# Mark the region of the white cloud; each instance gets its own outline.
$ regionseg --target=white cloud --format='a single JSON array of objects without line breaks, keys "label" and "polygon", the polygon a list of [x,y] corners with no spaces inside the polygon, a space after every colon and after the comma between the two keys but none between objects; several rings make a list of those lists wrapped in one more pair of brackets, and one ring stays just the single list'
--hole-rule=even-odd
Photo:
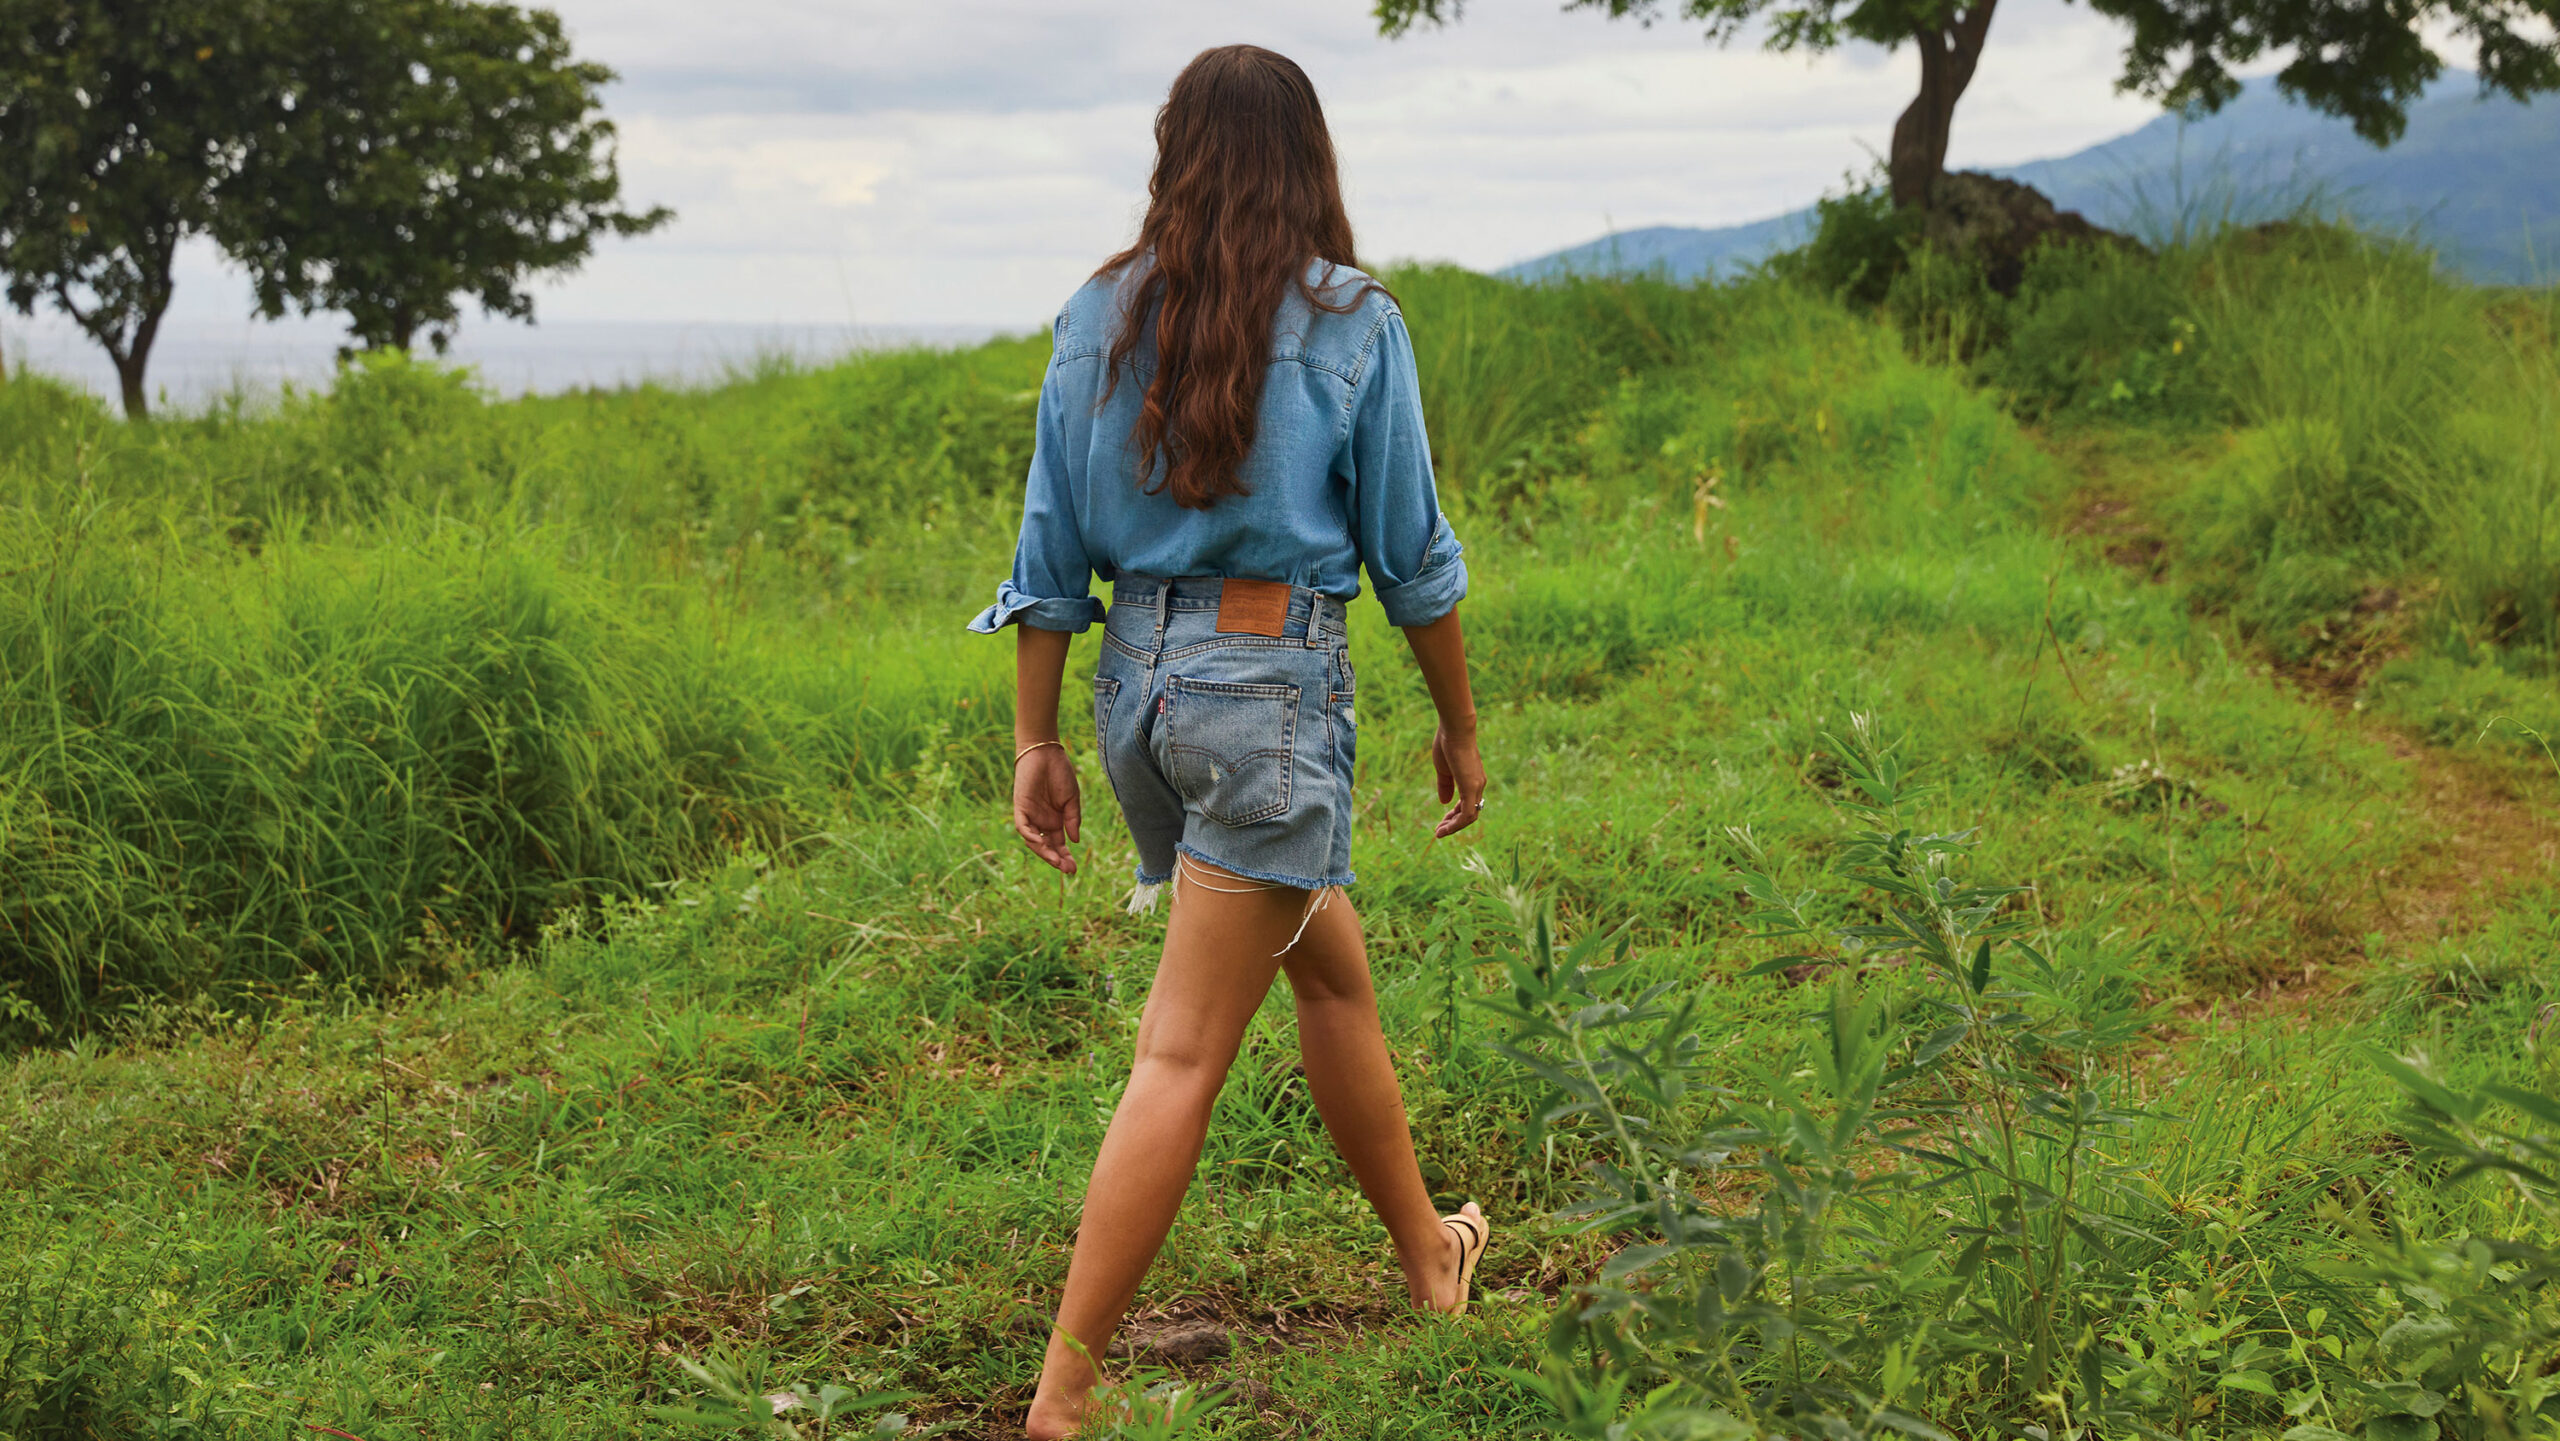
[{"label": "white cloud", "polygon": [[[1150,118],[1174,72],[1201,47],[1240,40],[1269,44],[1303,63],[1325,97],[1364,254],[1496,266],[1626,226],[1745,222],[1806,203],[1872,162],[1917,79],[1914,59],[1860,46],[1815,59],[1706,46],[1694,27],[1665,22],[1649,29],[1537,0],[1474,0],[1462,24],[1389,42],[1376,36],[1362,0],[734,0],[710,9],[687,0],[556,0],[582,53],[622,72],[611,94],[629,196],[675,207],[680,220],[650,238],[605,243],[585,270],[548,288],[542,313],[563,318],[784,320],[1039,325],[1090,268],[1133,233],[1151,157]],[[1958,119],[1954,162],[1993,165],[2066,152],[2142,123],[2153,107],[2112,92],[2122,35],[2109,21],[2055,0],[2011,0]],[[201,255],[191,258],[180,303],[193,313],[231,313],[246,301]]]}]

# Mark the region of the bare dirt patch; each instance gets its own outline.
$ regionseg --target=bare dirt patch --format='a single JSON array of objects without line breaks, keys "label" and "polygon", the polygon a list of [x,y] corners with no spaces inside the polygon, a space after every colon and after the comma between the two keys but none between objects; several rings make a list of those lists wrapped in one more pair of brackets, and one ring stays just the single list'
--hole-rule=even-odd
[{"label": "bare dirt patch", "polygon": [[[2417,598],[2379,586],[2359,597],[2298,664],[2270,664],[2273,679],[2350,717],[2411,769],[2413,783],[2385,824],[2420,839],[2413,854],[2370,870],[2356,900],[2326,928],[2337,942],[2242,993],[2188,1008],[2189,1019],[2231,1015],[2235,1004],[2251,1017],[2321,1012],[2361,977],[2369,957],[2362,937],[2377,937],[2393,951],[2421,946],[2471,931],[2497,912],[2517,886],[2560,871],[2560,816],[2544,796],[2531,792],[2512,768],[2483,757],[2444,750],[2360,714],[2355,704],[2373,670],[2405,646],[2403,622]],[[2166,488],[2158,475],[2164,458],[2131,456],[2097,438],[2038,435],[2038,441],[2081,480],[2053,520],[2064,534],[2088,539],[2111,562],[2151,583],[2167,583],[2176,552],[2156,510]],[[2201,463],[2211,442],[2166,456],[2166,465]]]},{"label": "bare dirt patch", "polygon": [[2388,731],[2393,752],[2412,767],[2416,776],[2405,821],[2425,839],[2420,862],[2397,873],[2377,871],[2373,897],[2374,929],[2396,943],[2415,946],[2468,931],[2497,909],[2515,885],[2560,871],[2560,818],[2530,797],[2515,770],[2486,759],[2438,749],[2400,732]]}]

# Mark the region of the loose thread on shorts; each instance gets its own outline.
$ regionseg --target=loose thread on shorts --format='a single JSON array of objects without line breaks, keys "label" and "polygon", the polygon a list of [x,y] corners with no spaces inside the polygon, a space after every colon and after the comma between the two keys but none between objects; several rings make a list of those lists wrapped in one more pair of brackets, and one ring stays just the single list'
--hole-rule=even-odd
[{"label": "loose thread on shorts", "polygon": [[[1187,855],[1177,853],[1176,862],[1177,877],[1187,879],[1193,884],[1216,892],[1230,894],[1249,894],[1282,889],[1295,889],[1281,883],[1260,881],[1240,876],[1224,877],[1244,882],[1239,886],[1224,886],[1207,879],[1200,866]],[[1274,957],[1285,956],[1302,938],[1315,913],[1329,903],[1330,887],[1318,887],[1311,892],[1297,928],[1288,942]]]}]

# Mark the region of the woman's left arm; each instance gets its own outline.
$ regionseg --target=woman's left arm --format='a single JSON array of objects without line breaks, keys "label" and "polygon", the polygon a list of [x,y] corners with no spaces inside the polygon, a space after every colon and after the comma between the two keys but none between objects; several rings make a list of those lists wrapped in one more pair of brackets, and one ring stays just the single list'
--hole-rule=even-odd
[{"label": "woman's left arm", "polygon": [[1074,768],[1059,739],[1058,710],[1064,670],[1071,638],[1068,632],[1017,624],[1017,683],[1014,745],[1017,752],[1013,791],[1013,826],[1037,856],[1066,874],[1073,875],[1077,866],[1066,845],[1080,841],[1080,794]]},{"label": "woman's left arm", "polygon": [[1345,465],[1355,488],[1355,520],[1361,557],[1389,622],[1401,629],[1425,678],[1440,720],[1431,748],[1439,799],[1452,807],[1434,826],[1435,836],[1446,838],[1476,822],[1486,779],[1478,750],[1475,709],[1456,606],[1468,590],[1461,547],[1438,506],[1415,357],[1400,313],[1383,317],[1354,405]]},{"label": "woman's left arm", "polygon": [[1452,806],[1434,827],[1435,838],[1446,838],[1474,823],[1482,810],[1486,776],[1479,752],[1476,715],[1458,611],[1454,607],[1435,620],[1402,630],[1426,683],[1439,719],[1431,750],[1439,800]]}]

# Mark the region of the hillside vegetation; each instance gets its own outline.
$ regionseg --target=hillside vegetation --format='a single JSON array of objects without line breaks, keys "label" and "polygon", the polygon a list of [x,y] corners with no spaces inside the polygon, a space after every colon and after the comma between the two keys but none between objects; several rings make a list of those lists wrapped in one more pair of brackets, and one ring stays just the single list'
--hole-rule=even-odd
[{"label": "hillside vegetation", "polygon": [[[1810,282],[1512,284],[1442,268],[1391,274],[1417,339],[1446,506],[1471,552],[1470,630],[1498,808],[1459,845],[1428,841],[1430,704],[1371,605],[1354,606],[1365,745],[1355,888],[1430,1182],[1501,1228],[1466,1319],[1406,1315],[1374,1223],[1321,1135],[1280,1002],[1254,1024],[1176,1236],[1141,1297],[1134,1388],[1184,1379],[1232,1394],[1169,1429],[1239,1436],[2276,1433],[2307,1425],[2382,1441],[2546,1433],[2548,1159],[2500,1133],[2553,1121],[2554,770],[2523,728],[2560,733],[2560,425],[2552,297],[2450,287],[2416,257],[2323,231],[2273,231],[2146,257],[2049,257],[2004,301],[1920,265],[1871,296]],[[1007,565],[1044,340],[743,374],[724,387],[491,402],[432,366],[370,363],[323,395],[130,426],[37,379],[0,387],[0,1013],[15,1051],[1,1077],[0,1427],[17,1436],[607,1437],[757,1426],[850,1437],[888,1411],[965,1436],[1017,1434],[1092,1153],[1121,1082],[1161,923],[1122,912],[1129,843],[1103,814],[1072,883],[1035,867],[1003,823],[1011,648],[959,630]],[[1153,1345],[1196,1322],[1225,1327],[1223,1357]],[[2462,1147],[2514,1169],[2456,1175]]]}]

